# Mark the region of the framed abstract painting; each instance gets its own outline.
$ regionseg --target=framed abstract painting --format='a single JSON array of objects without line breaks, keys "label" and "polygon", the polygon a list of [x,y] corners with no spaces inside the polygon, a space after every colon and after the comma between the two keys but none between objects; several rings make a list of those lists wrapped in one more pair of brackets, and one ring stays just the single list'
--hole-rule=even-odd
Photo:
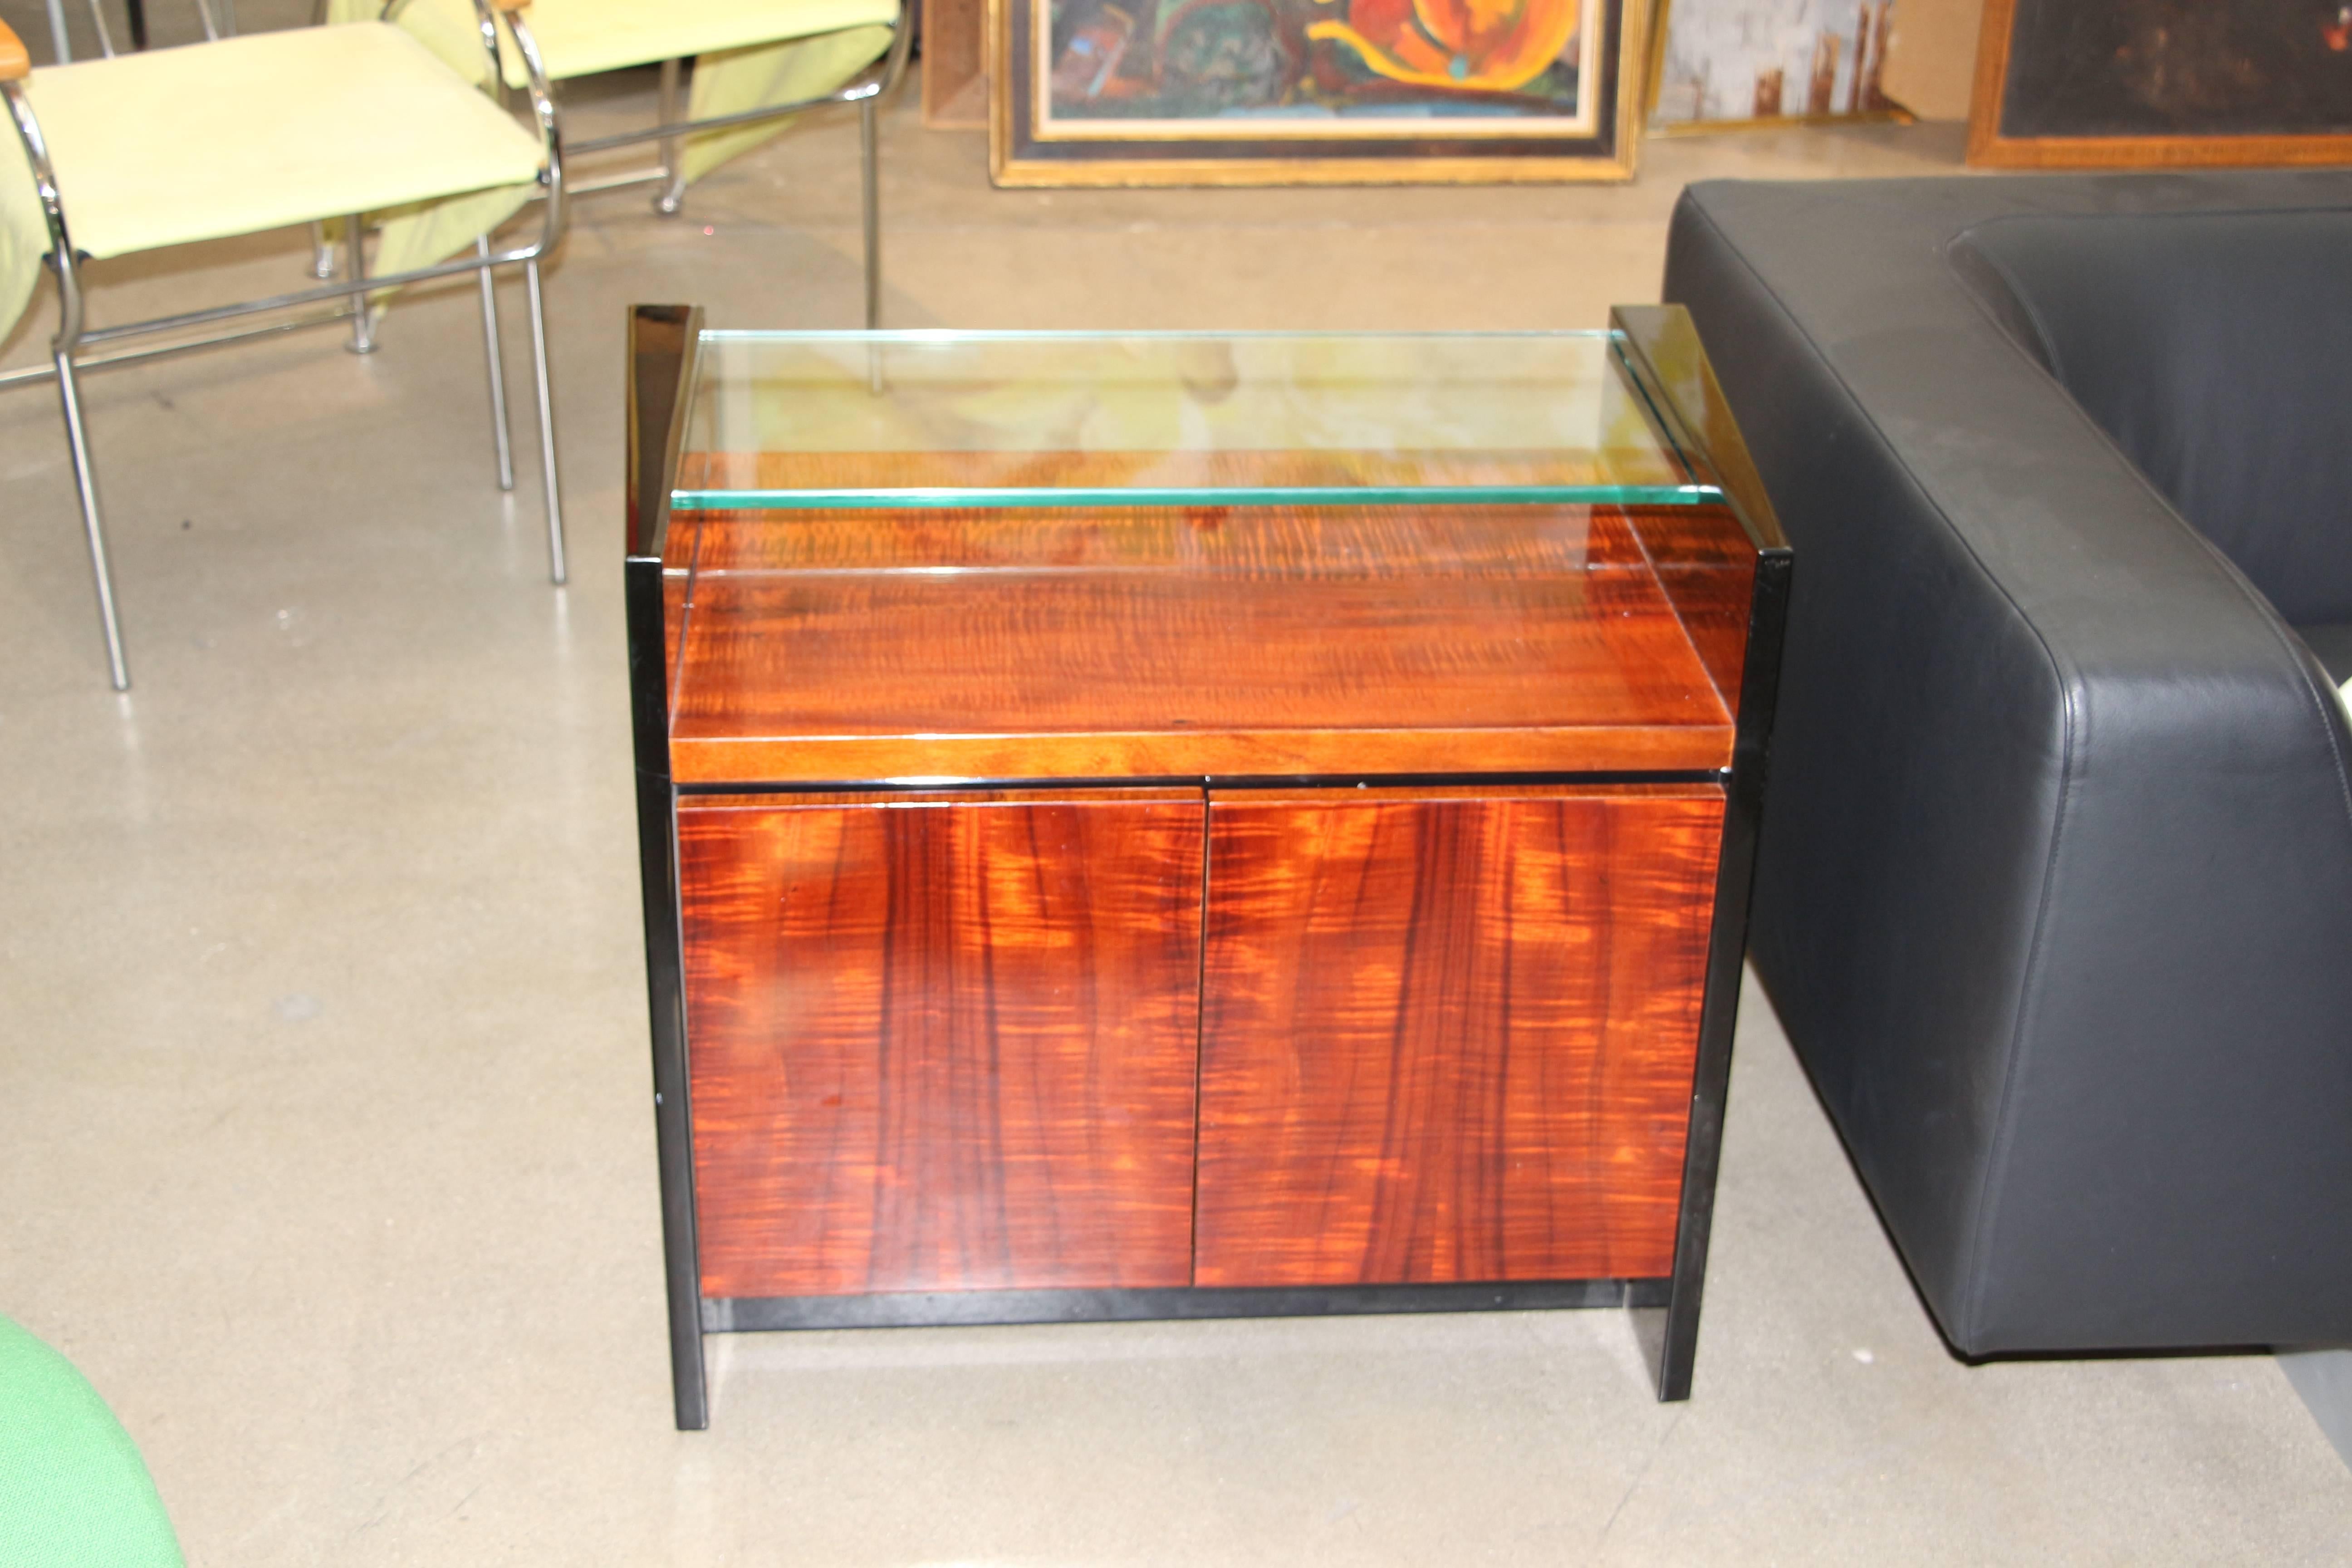
[{"label": "framed abstract painting", "polygon": [[1970,123],[1968,162],[1988,166],[2057,168],[2352,163],[2352,4],[2345,0],[1987,0]]},{"label": "framed abstract painting", "polygon": [[1639,128],[1646,0],[989,0],[992,177],[1001,185],[1241,184],[1549,182],[1631,178]]}]

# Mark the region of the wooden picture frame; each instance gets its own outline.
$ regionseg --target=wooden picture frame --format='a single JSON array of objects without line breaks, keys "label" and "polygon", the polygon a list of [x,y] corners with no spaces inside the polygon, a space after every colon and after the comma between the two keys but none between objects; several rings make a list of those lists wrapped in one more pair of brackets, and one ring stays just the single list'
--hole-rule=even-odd
[{"label": "wooden picture frame", "polygon": [[2352,163],[2352,6],[2342,0],[1986,0],[1969,123],[1968,163],[1981,166],[2020,168],[2105,168]]},{"label": "wooden picture frame", "polygon": [[[1633,175],[1641,125],[1648,0],[1520,0],[1500,21],[1465,0],[1433,0],[1409,8],[1389,0],[988,0],[991,178],[1007,186],[1368,184],[1623,181]],[[1459,16],[1466,41],[1454,49],[1431,24]]]}]

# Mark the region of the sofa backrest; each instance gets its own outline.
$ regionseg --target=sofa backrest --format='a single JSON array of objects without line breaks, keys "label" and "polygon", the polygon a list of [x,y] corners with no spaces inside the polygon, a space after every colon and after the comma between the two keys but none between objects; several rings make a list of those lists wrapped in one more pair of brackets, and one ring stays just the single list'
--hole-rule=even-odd
[{"label": "sofa backrest", "polygon": [[2187,520],[2225,552],[2292,624],[2352,621],[2352,209],[2007,216],[1975,225],[1952,245],[1950,258],[1999,317]]}]

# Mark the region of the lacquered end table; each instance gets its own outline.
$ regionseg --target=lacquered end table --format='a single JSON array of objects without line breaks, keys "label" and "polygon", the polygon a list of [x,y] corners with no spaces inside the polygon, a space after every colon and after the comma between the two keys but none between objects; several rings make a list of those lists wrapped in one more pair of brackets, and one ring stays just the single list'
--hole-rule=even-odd
[{"label": "lacquered end table", "polygon": [[1624,309],[1606,332],[1402,335],[800,333],[708,331],[692,307],[639,307],[632,319],[626,588],[656,1116],[677,1423],[706,1426],[705,1333],[794,1328],[1609,1306],[1664,1310],[1654,1345],[1661,1399],[1688,1396],[1791,557],[1682,310]]}]

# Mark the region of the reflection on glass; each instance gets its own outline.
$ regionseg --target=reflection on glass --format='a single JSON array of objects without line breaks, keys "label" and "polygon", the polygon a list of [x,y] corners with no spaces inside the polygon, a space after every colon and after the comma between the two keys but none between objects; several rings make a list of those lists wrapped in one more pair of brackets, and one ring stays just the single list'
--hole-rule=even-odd
[{"label": "reflection on glass", "polygon": [[1360,504],[1423,500],[1692,505],[1718,500],[1710,477],[1660,437],[1608,333],[1337,335],[791,333],[706,331],[673,505],[682,508],[761,509],[925,504],[1041,507],[1263,502]]}]

